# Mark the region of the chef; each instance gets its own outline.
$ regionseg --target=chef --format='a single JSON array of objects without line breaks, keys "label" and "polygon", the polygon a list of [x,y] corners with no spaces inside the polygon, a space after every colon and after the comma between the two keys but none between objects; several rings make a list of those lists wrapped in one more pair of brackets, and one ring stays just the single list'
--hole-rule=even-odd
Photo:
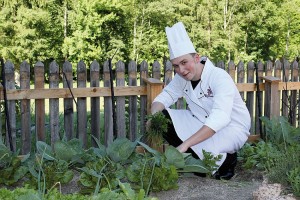
[{"label": "chef", "polygon": [[[244,145],[248,138],[251,121],[249,113],[234,82],[228,73],[222,69],[215,67],[213,63],[206,57],[201,57],[196,51],[181,21],[170,27],[166,27],[166,32],[168,43],[170,59],[176,73],[173,79],[154,100],[151,106],[151,114],[161,111],[173,122],[169,126],[168,131],[165,137],[168,143],[176,147],[181,152],[190,152],[195,157],[203,159],[203,150],[210,153],[215,156],[222,155],[222,158],[216,163],[219,167],[213,176],[217,179],[224,179],[228,180],[234,176],[234,170],[237,160],[237,151]],[[174,109],[168,108],[172,105],[181,97],[185,97],[187,109]]]}]

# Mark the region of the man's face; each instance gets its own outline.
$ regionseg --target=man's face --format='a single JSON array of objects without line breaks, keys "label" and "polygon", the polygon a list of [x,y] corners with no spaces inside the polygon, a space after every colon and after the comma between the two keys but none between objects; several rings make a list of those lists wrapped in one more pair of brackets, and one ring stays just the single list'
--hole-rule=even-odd
[{"label": "man's face", "polygon": [[200,68],[195,64],[199,63],[199,55],[197,54],[194,56],[191,55],[191,54],[188,54],[172,59],[171,62],[174,68],[176,73],[177,73],[183,78],[186,80],[190,81],[191,80],[195,80],[195,81],[200,79],[200,74],[199,72]]}]

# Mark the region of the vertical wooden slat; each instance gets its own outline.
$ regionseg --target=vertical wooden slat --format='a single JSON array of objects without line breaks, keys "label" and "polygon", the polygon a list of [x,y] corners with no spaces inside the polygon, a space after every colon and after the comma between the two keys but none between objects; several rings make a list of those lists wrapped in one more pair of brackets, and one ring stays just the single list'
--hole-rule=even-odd
[{"label": "vertical wooden slat", "polygon": [[[137,111],[138,113],[137,106],[137,96],[129,96],[129,138],[132,142],[133,141],[136,139],[137,135],[137,118],[138,120]],[[137,86],[137,67],[136,62],[132,61],[129,64],[128,68],[129,78],[129,86]]]},{"label": "vertical wooden slat", "polygon": [[[289,92],[286,87],[285,88],[282,92],[282,115],[286,117],[290,117],[288,116],[289,112],[289,106],[290,108],[289,101]],[[283,74],[282,78],[283,82],[289,82],[290,72],[290,64],[288,60],[286,59],[284,59],[283,62]]]},{"label": "vertical wooden slat", "polygon": [[[21,153],[24,155],[30,152],[31,148],[31,115],[30,110],[31,112],[30,100],[28,99],[23,99],[25,100],[21,100],[21,130],[22,142]],[[20,66],[20,88],[23,89],[30,89],[30,65],[25,60]]]},{"label": "vertical wooden slat", "polygon": [[[91,97],[91,134],[96,138],[99,140],[100,140],[100,98],[98,97]],[[99,87],[100,73],[99,75],[100,69],[99,63],[95,60],[94,60],[91,65],[90,70],[90,87]],[[92,140],[92,145],[93,147],[97,147],[97,143],[96,142],[92,137],[91,142]]]},{"label": "vertical wooden slat", "polygon": [[[251,120],[251,124],[250,133],[255,135],[254,130],[256,130],[255,127],[254,118],[255,120],[254,111],[254,91],[250,91],[252,92],[247,92],[246,98],[246,105],[250,114]],[[247,83],[254,83],[254,72],[255,66],[253,62],[251,60],[247,65]]]},{"label": "vertical wooden slat", "polygon": [[[147,111],[147,96],[145,95],[141,95],[140,98],[140,133],[143,134],[145,133],[145,126]],[[140,85],[142,86],[146,86],[146,84],[144,80],[146,78],[148,78],[148,63],[146,61],[142,61],[142,63],[140,65]]]},{"label": "vertical wooden slat", "polygon": [[165,86],[169,84],[171,81],[173,77],[172,78],[173,72],[173,70],[172,63],[168,60],[165,65],[164,84]]},{"label": "vertical wooden slat", "polygon": [[[64,123],[65,137],[69,140],[73,138],[74,138],[74,129],[73,112],[74,114],[73,105],[73,99],[71,98],[64,98]],[[71,91],[73,87],[73,82],[72,65],[69,61],[65,61],[63,65],[63,87],[66,88],[70,88]]]},{"label": "vertical wooden slat", "polygon": [[[245,79],[245,74],[244,63],[241,61],[240,61],[237,66],[237,83],[244,83]],[[240,94],[243,100],[245,101],[244,96],[244,92],[240,92]]]},{"label": "vertical wooden slat", "polygon": [[[53,98],[49,99],[49,107],[50,121],[50,125],[51,145],[53,149],[56,141],[60,140],[59,131],[60,127],[59,120],[59,99],[57,98]],[[50,63],[49,72],[49,88],[59,88],[59,67],[55,60]]]},{"label": "vertical wooden slat", "polygon": [[[104,140],[105,140],[104,142],[106,146],[112,142],[114,138],[113,131],[113,125],[112,106],[112,102],[111,98],[113,97],[104,97]],[[110,89],[110,78],[109,65],[109,61],[105,61],[103,68],[104,82],[104,87],[109,87]]]},{"label": "vertical wooden slat", "polygon": [[[16,101],[14,100],[8,100],[7,104],[8,106],[8,115],[10,127],[11,134],[11,138],[12,148],[11,150],[15,152],[16,150]],[[9,61],[7,61],[4,66],[5,76],[5,85],[7,90],[15,89],[15,76],[14,71],[15,73],[14,64]],[[6,131],[6,141],[9,141],[8,131]],[[10,147],[9,143],[7,143],[7,146]]]},{"label": "vertical wooden slat", "polygon": [[273,66],[273,62],[269,61],[266,62],[265,76],[273,76],[273,71],[274,67]]},{"label": "vertical wooden slat", "polygon": [[[35,119],[36,125],[35,129],[36,133],[37,141],[45,141],[45,99],[36,99],[35,102],[35,111],[36,115]],[[34,67],[35,81],[35,89],[39,89],[44,88],[44,79],[45,81],[44,74],[44,65],[42,62],[38,61],[35,65]]]},{"label": "vertical wooden slat", "polygon": [[219,61],[216,66],[225,70],[225,65],[224,61]]},{"label": "vertical wooden slat", "polygon": [[[260,132],[261,128],[259,127],[261,126],[259,117],[263,116],[262,107],[263,109],[263,92],[261,91],[257,91],[256,94],[256,98],[255,115],[255,124],[256,124],[255,128],[256,128],[255,132],[258,133],[263,134],[261,133]],[[257,64],[257,69],[258,79],[258,83],[256,84],[260,84],[262,81],[263,74],[264,70],[264,66],[262,62],[260,60]],[[260,97],[259,99],[258,101],[258,97]]]},{"label": "vertical wooden slat", "polygon": [[[83,147],[86,148],[87,148],[87,110],[86,97],[79,97],[81,98],[77,98],[77,136],[82,143]],[[84,62],[82,61],[80,61],[77,66],[77,88],[86,88],[87,74],[86,66]]]},{"label": "vertical wooden slat", "polygon": [[[291,106],[290,113],[290,123],[294,126],[296,126],[297,118],[297,95],[298,91],[296,90],[292,90],[291,93],[291,99],[290,108]],[[299,71],[298,64],[296,60],[294,60],[291,66],[292,71],[291,72],[292,82],[298,82],[299,80]]]},{"label": "vertical wooden slat", "polygon": [[161,66],[159,62],[157,61],[156,60],[153,64],[152,69],[152,78],[159,79],[157,80],[161,80]]},{"label": "vertical wooden slat", "polygon": [[232,78],[235,83],[236,77],[236,72],[235,65],[233,61],[230,61],[228,64],[228,72],[229,74]]},{"label": "vertical wooden slat", "polygon": [[280,79],[281,81],[282,79],[282,62],[281,64],[280,60],[276,60],[275,62],[274,77],[276,77]]},{"label": "vertical wooden slat", "polygon": [[[116,124],[115,124],[117,127],[117,137],[126,137],[126,126],[125,121],[126,123],[125,112],[125,96],[118,96],[120,97],[116,97]],[[116,63],[116,86],[125,86],[125,64],[121,61],[120,61]]]}]

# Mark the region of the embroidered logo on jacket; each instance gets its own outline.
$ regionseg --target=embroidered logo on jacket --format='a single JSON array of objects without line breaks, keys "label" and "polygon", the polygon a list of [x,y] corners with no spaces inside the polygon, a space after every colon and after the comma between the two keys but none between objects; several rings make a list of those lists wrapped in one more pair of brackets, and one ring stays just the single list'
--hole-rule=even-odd
[{"label": "embroidered logo on jacket", "polygon": [[204,94],[205,97],[213,97],[213,93],[210,87],[207,89],[207,94]]}]

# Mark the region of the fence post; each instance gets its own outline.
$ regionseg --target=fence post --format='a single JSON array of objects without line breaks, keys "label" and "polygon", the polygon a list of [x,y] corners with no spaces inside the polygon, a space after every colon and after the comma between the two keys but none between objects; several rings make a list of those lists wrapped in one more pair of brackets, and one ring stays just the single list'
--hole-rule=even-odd
[{"label": "fence post", "polygon": [[262,77],[265,82],[265,102],[269,102],[265,104],[265,116],[266,116],[270,119],[271,119],[280,115],[280,102],[279,85],[280,79],[272,76],[266,76]]},{"label": "fence post", "polygon": [[161,81],[154,78],[143,79],[147,84],[147,113],[150,114],[151,114],[151,105],[156,96],[161,93],[163,86],[164,83]]}]

